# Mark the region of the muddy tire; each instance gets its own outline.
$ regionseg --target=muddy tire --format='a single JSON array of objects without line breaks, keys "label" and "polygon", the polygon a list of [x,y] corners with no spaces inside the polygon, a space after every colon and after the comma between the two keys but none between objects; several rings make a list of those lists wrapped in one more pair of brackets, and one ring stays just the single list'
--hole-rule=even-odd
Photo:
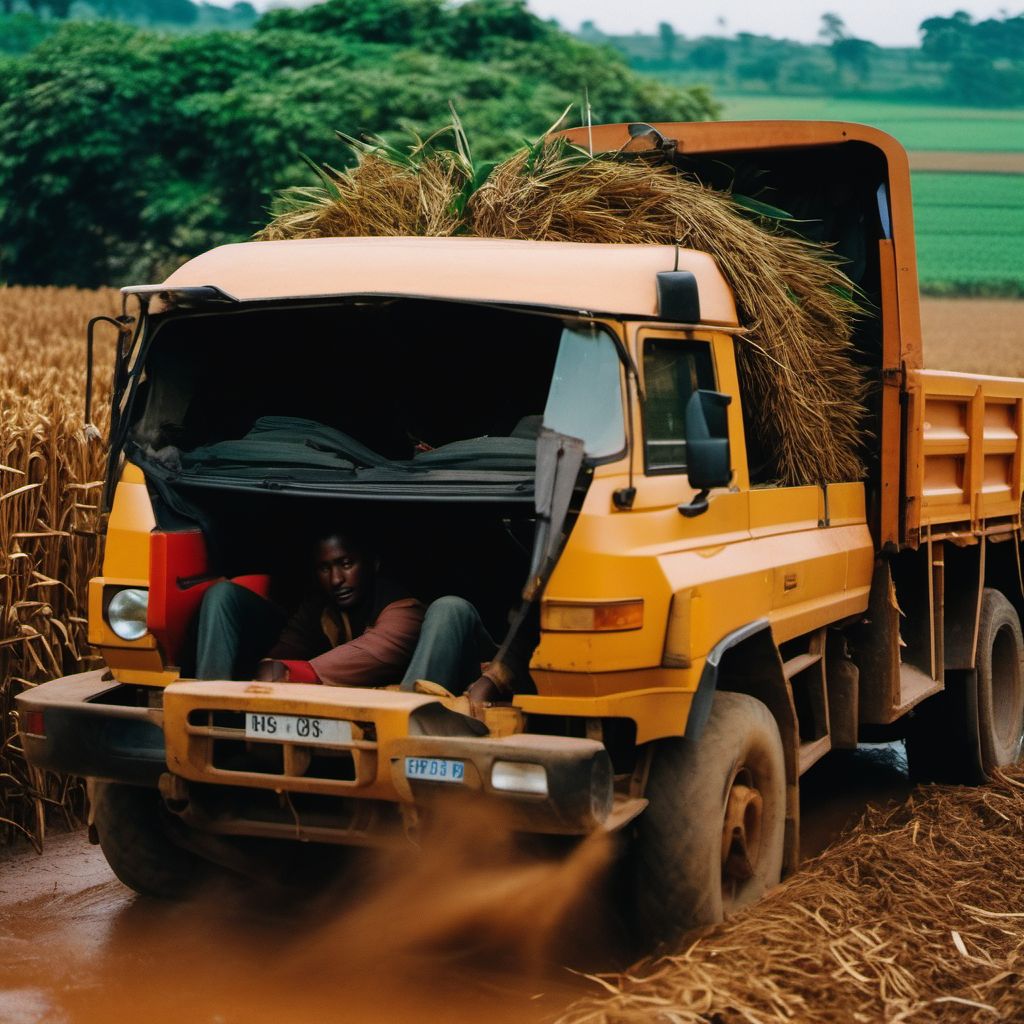
[{"label": "muddy tire", "polygon": [[977,716],[981,773],[987,777],[996,769],[1017,763],[1021,757],[1024,744],[1024,640],[1018,613],[1002,593],[986,589],[983,596],[977,655]]},{"label": "muddy tire", "polygon": [[946,690],[922,706],[909,725],[906,742],[910,774],[913,781],[979,784],[987,780],[995,770],[1020,761],[1024,746],[1024,641],[1018,614],[1003,594],[988,588],[983,592],[975,670],[946,673]]},{"label": "muddy tire", "polygon": [[164,808],[161,796],[156,789],[96,781],[91,788],[93,819],[102,852],[111,868],[120,881],[140,894],[163,899],[180,900],[191,894],[203,879],[208,865],[196,855],[175,844],[171,837],[174,825]]},{"label": "muddy tire", "polygon": [[650,803],[638,821],[630,861],[630,894],[636,943],[646,949],[673,940],[691,928],[718,922],[731,912],[754,901],[779,880],[783,862],[786,813],[786,785],[783,747],[776,722],[765,704],[744,694],[717,693],[705,728],[699,740],[668,739],[656,743],[646,793]]}]

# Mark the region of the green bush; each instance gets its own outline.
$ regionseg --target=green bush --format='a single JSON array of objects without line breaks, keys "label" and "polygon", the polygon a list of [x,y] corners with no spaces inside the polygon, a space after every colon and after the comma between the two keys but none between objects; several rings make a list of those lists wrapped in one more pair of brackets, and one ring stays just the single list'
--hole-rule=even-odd
[{"label": "green bush", "polygon": [[447,120],[449,100],[455,104],[483,160],[540,134],[587,89],[596,122],[638,119],[686,120],[713,117],[717,108],[703,90],[671,87],[631,72],[613,51],[577,40],[528,13],[519,0],[472,0],[457,7],[440,0],[334,0],[316,7],[268,12],[253,31],[169,35],[106,22],[67,23],[23,57],[0,60],[0,279],[14,283],[97,284],[157,279],[186,258],[215,244],[245,238],[266,220],[265,211],[275,190],[314,179],[302,158],[337,164],[347,159],[333,132],[426,133]]}]

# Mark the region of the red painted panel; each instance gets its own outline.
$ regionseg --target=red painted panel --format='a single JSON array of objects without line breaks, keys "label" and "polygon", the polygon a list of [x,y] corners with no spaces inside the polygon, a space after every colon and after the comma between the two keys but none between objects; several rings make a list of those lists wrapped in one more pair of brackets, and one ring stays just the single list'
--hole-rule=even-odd
[{"label": "red painted panel", "polygon": [[[149,628],[157,639],[166,664],[178,665],[182,646],[190,623],[197,611],[208,588],[224,577],[208,576],[209,568],[206,544],[201,530],[168,533],[155,531],[150,534],[150,590],[147,620]],[[265,573],[235,577],[231,581],[269,600],[271,577]],[[317,681],[315,675],[310,681]]]},{"label": "red painted panel", "polygon": [[200,530],[168,533],[155,531],[150,534],[150,590],[148,610],[148,626],[156,637],[166,664],[178,664],[180,649],[189,623],[196,612],[207,589],[220,578],[215,577],[183,587],[180,582],[204,577],[208,570],[208,560],[205,540]]},{"label": "red painted panel", "polygon": [[270,599],[270,594],[271,576],[264,574],[255,574],[232,577],[231,582],[243,587],[268,600]]}]

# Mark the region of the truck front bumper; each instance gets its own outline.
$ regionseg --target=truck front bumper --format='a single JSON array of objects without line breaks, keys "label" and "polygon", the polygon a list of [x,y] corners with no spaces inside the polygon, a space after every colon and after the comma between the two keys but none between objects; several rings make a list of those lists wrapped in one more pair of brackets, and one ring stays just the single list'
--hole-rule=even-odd
[{"label": "truck front bumper", "polygon": [[[26,755],[37,767],[106,780],[159,787],[170,809],[196,827],[218,833],[265,835],[351,843],[373,843],[442,801],[460,794],[477,794],[500,806],[511,829],[540,833],[582,835],[607,825],[615,804],[611,762],[603,745],[593,740],[522,733],[495,738],[478,722],[448,709],[436,697],[391,691],[292,684],[181,681],[165,688],[162,709],[116,703],[125,690],[98,671],[46,682],[17,697]],[[329,745],[247,736],[248,714],[313,717],[347,722],[344,739]],[[422,777],[422,766],[442,762],[459,763],[459,780]]]},{"label": "truck front bumper", "polygon": [[23,747],[28,762],[39,768],[111,781],[156,786],[161,774],[167,771],[162,711],[158,708],[131,705],[118,699],[124,689],[103,669],[61,678],[35,687],[16,696]]}]

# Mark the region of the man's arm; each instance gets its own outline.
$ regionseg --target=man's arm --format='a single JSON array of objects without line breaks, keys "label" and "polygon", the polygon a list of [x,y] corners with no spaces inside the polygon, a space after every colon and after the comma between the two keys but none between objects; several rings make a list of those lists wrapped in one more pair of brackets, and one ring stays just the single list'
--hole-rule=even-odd
[{"label": "man's arm", "polygon": [[320,624],[322,601],[305,601],[293,614],[265,658],[278,661],[295,660],[307,660],[320,654],[327,648],[327,641]]},{"label": "man's arm", "polygon": [[379,614],[374,624],[358,637],[308,660],[319,678],[324,684],[358,686],[381,686],[400,681],[410,661],[418,639],[424,615],[424,606],[413,598],[404,598],[387,605]]}]

